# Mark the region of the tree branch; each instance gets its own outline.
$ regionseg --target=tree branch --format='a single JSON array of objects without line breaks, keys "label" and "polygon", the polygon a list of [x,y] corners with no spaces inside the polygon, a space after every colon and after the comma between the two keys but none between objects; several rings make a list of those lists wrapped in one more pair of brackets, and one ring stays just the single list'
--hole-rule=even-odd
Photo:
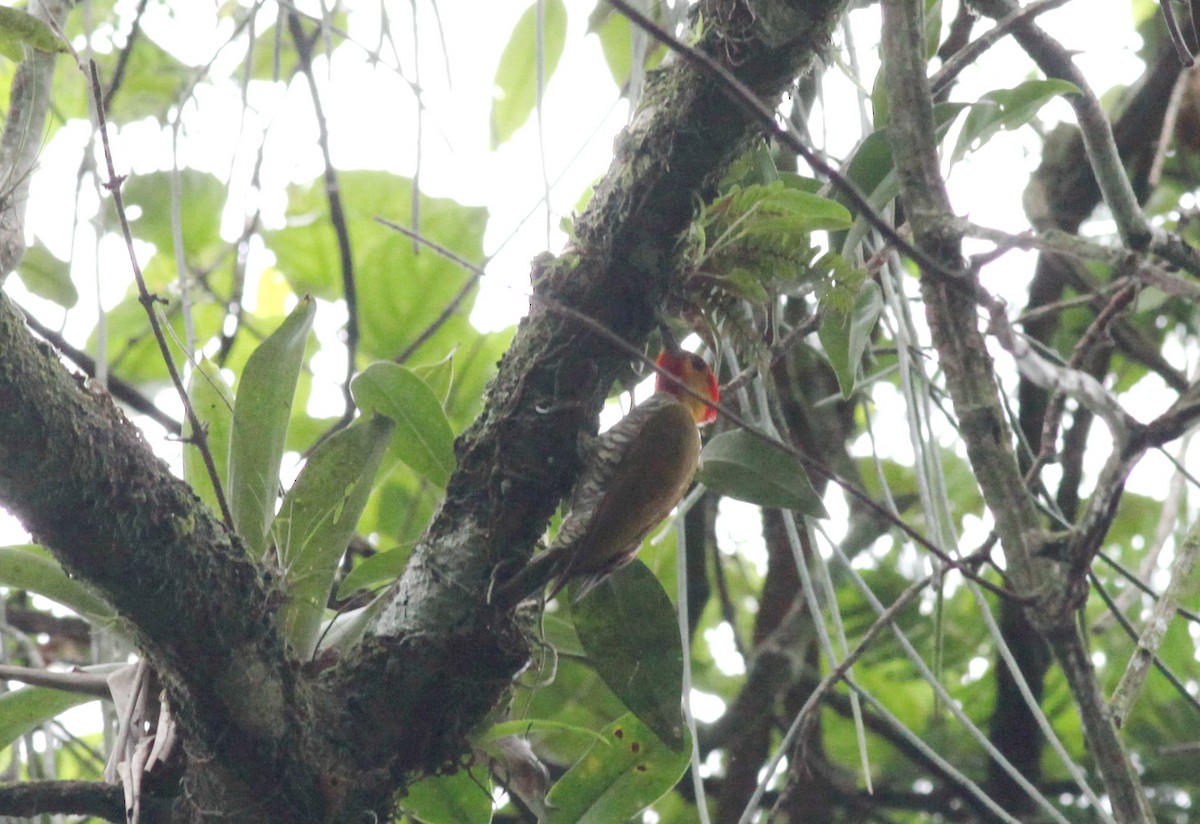
[{"label": "tree branch", "polygon": [[[1110,718],[1072,613],[1080,585],[1086,595],[1086,580],[1071,580],[1065,588],[1045,558],[1039,558],[1039,516],[1010,446],[1013,440],[1000,404],[999,390],[967,290],[953,290],[923,271],[922,288],[933,338],[961,426],[969,457],[999,534],[1017,592],[1040,597],[1029,609],[1029,618],[1047,637],[1066,674],[1082,716],[1085,735],[1112,799],[1118,820],[1131,822],[1153,819],[1134,772]],[[961,236],[955,227],[940,171],[930,96],[925,74],[923,5],[909,0],[883,0],[885,77],[891,101],[889,135],[906,211],[918,246],[950,268],[956,268],[961,255]],[[1024,32],[1033,26],[1027,22],[1015,30]],[[1139,233],[1125,226],[1131,239]],[[1112,138],[1105,119],[1104,133]],[[1122,169],[1120,179],[1129,187]]]},{"label": "tree branch", "polygon": [[[575,243],[558,259],[539,258],[532,273],[535,300],[500,368],[481,416],[457,443],[458,466],[443,503],[359,652],[333,676],[340,689],[361,696],[360,710],[377,732],[361,750],[365,761],[391,763],[394,769],[432,768],[462,751],[461,737],[491,706],[526,659],[525,642],[508,617],[492,614],[485,600],[498,567],[512,573],[527,560],[560,497],[568,491],[577,471],[576,441],[580,431],[595,430],[597,413],[627,355],[567,314],[547,309],[552,302],[584,314],[636,347],[643,346],[672,280],[679,275],[683,243],[697,200],[708,195],[727,164],[740,154],[760,128],[755,117],[728,102],[723,85],[706,70],[678,60],[651,74],[641,104],[616,144],[614,163],[576,224]],[[843,0],[746,4],[710,1],[700,4],[705,30],[697,48],[722,64],[764,100],[775,101],[794,76],[806,70],[845,9]],[[419,666],[373,666],[369,662],[419,661]],[[422,752],[411,741],[433,742],[436,730],[439,745]],[[367,672],[391,672],[386,679],[363,680]],[[426,697],[441,695],[433,713]]]},{"label": "tree branch", "polygon": [[0,785],[0,815],[7,816],[34,817],[47,814],[95,816],[111,822],[126,822],[122,791],[120,786],[81,781],[24,781],[16,784]]},{"label": "tree branch", "polygon": [[296,708],[297,677],[273,623],[278,595],[213,513],[149,449],[143,437],[103,393],[96,393],[66,372],[49,346],[36,342],[8,298],[0,295],[0,468],[0,500],[69,571],[97,587],[136,630],[137,637],[167,685],[175,710],[193,745],[201,745],[247,786],[247,795],[282,811],[319,807],[315,779],[334,764],[305,766],[312,748],[288,745],[307,720]]}]

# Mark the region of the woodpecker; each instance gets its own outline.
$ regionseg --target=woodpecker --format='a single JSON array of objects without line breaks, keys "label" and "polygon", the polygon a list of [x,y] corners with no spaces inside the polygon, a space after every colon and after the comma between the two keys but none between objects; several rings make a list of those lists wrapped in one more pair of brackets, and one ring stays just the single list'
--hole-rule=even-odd
[{"label": "woodpecker", "polygon": [[548,549],[536,557],[505,589],[504,599],[527,597],[528,581],[545,581],[547,567],[554,582],[548,598],[553,599],[572,579],[582,582],[574,596],[578,600],[608,576],[634,559],[645,536],[668,515],[690,486],[701,450],[698,427],[716,420],[719,391],[716,377],[701,356],[676,349],[664,349],[657,358],[656,392],[590,444],[583,471],[570,497],[570,504],[557,537]]}]

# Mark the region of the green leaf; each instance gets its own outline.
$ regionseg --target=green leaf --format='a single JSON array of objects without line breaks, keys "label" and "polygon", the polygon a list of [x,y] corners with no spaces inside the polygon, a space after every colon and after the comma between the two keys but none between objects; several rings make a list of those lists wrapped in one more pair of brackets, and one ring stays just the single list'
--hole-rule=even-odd
[{"label": "green leaf", "polygon": [[[418,229],[422,236],[469,261],[484,261],[482,240],[488,217],[486,208],[465,206],[450,199],[415,194],[410,179],[376,171],[340,173],[339,182],[347,224],[353,227],[355,275],[359,301],[360,353],[372,359],[393,360],[436,323],[441,324],[410,357],[407,363],[430,363],[456,350],[456,394],[477,409],[484,381],[462,380],[476,356],[475,345],[482,337],[467,320],[474,303],[474,288],[448,320],[441,313],[472,279],[474,274],[426,248],[415,251],[412,240],[374,220],[378,216]],[[319,180],[289,190],[288,228],[263,234],[269,248],[276,256],[278,269],[297,293],[308,293],[331,301],[343,298],[339,246],[328,221],[321,219],[328,209],[324,184]],[[507,335],[496,335],[476,370],[494,374],[495,354],[504,350]],[[411,211],[415,196],[420,211],[415,217]]]},{"label": "green leaf", "polygon": [[405,547],[398,547],[379,552],[359,562],[346,576],[340,585],[337,594],[339,598],[345,598],[360,589],[367,589],[394,581],[403,571],[411,554],[412,545]]},{"label": "green leaf", "polygon": [[589,17],[588,32],[596,34],[599,40],[602,52],[613,79],[618,87],[622,87],[630,80],[633,64],[632,36],[633,30],[629,20],[606,4],[599,3]]},{"label": "green leaf", "polygon": [[859,365],[882,308],[882,299],[878,285],[873,281],[867,280],[857,296],[853,306],[848,312],[832,305],[825,305],[818,335],[836,375],[844,397],[850,398],[856,385]]},{"label": "green leaf", "polygon": [[392,419],[397,424],[390,448],[403,462],[443,489],[455,465],[453,446],[454,436],[440,402],[429,386],[411,370],[393,363],[378,362],[370,365],[352,381],[351,387],[356,403],[365,412],[376,412]]},{"label": "green leaf", "polygon": [[28,248],[17,268],[17,274],[29,291],[38,296],[52,301],[65,308],[74,307],[78,300],[78,293],[70,276],[70,266],[65,262],[60,260],[38,242]]},{"label": "green leaf", "polygon": [[[212,174],[188,169],[179,173],[180,201],[180,224],[183,246],[190,256],[210,247],[221,245],[219,232],[221,217],[228,195],[228,186]],[[173,172],[163,171],[133,175],[125,183],[122,190],[127,206],[139,206],[140,214],[130,225],[136,236],[153,243],[160,252],[174,260],[174,235],[172,211]]]},{"label": "green leaf", "polygon": [[118,105],[113,106],[109,113],[109,122],[117,126],[152,118],[162,125],[167,121],[170,108],[178,104],[186,89],[194,83],[194,68],[181,62],[152,39],[147,37],[138,39],[136,47],[129,50],[124,79],[117,97]]},{"label": "green leaf", "polygon": [[[189,379],[188,396],[194,410],[206,433],[208,448],[217,471],[217,476],[223,485],[228,477],[229,454],[234,398],[232,391],[218,367],[203,356],[196,365]],[[193,434],[190,422],[185,419],[183,433],[183,457],[184,477],[204,502],[215,512],[221,512],[211,478],[199,449],[191,440]]]},{"label": "green leaf", "polygon": [[673,605],[655,576],[641,561],[636,560],[597,586],[578,602],[572,601],[571,614],[577,634],[592,667],[618,698],[661,739],[673,748],[681,747],[684,740],[684,725],[681,706],[683,669],[681,644]]},{"label": "green leaf", "polygon": [[[881,128],[867,137],[860,145],[847,169],[847,176],[868,198],[869,203],[878,210],[895,198],[899,192],[899,181],[894,170],[887,128]],[[969,105],[962,103],[936,103],[933,110],[939,141],[945,136],[957,117]],[[853,258],[853,253],[871,228],[864,215],[856,215],[854,224],[841,243],[842,256]]]},{"label": "green leaf", "polygon": [[[135,289],[131,289],[129,295],[107,314],[107,337],[109,344],[111,373],[133,383],[168,385],[169,379],[162,353],[153,335],[145,307],[140,303]],[[224,307],[214,302],[205,301],[192,305],[192,317],[197,343],[199,347],[220,331],[226,315]],[[175,287],[165,287],[167,273],[174,281],[174,262],[168,255],[157,254],[148,262],[145,273],[151,292]],[[178,301],[161,307],[160,319],[166,339],[178,341],[185,339],[184,319]],[[94,352],[96,331],[89,338],[88,350]]]},{"label": "green leaf", "polygon": [[492,804],[486,772],[478,769],[475,776],[469,769],[463,769],[453,774],[428,776],[410,785],[405,796],[400,802],[400,807],[424,824],[485,824],[492,820]]},{"label": "green leaf", "polygon": [[98,699],[94,696],[43,687],[25,687],[0,695],[0,748],[7,747],[22,735],[72,708]]},{"label": "green leaf", "polygon": [[268,527],[273,518],[279,483],[279,472],[291,409],[306,342],[315,311],[315,302],[307,295],[279,328],[258,347],[248,360],[238,387],[232,422],[230,442],[228,494],[235,525],[252,557],[259,557],[265,548]]},{"label": "green leaf", "polygon": [[756,141],[753,145],[734,160],[725,174],[718,188],[723,192],[731,190],[735,186],[745,189],[758,186],[769,186],[782,178],[768,145],[763,141]]},{"label": "green leaf", "polygon": [[412,371],[426,383],[444,406],[448,401],[454,380],[454,351],[438,361],[431,364],[411,366]]},{"label": "green leaf", "polygon": [[702,451],[697,479],[718,494],[766,507],[791,509],[806,515],[821,518],[829,517],[822,502],[810,483],[802,466],[795,457],[743,430],[735,430],[715,436]]},{"label": "green leaf", "polygon": [[952,163],[959,162],[977,143],[982,144],[1000,130],[1012,130],[1020,127],[1032,120],[1043,106],[1056,96],[1080,93],[1078,87],[1068,81],[1057,79],[1027,81],[1014,88],[997,90],[984,94],[980,100],[971,105],[951,158]]},{"label": "green leaf", "polygon": [[802,234],[820,230],[844,230],[852,224],[852,216],[841,203],[777,181],[766,184],[757,184],[732,191],[714,205],[713,210],[724,210],[720,219],[726,224],[740,223],[740,231],[753,236],[786,233]]},{"label": "green leaf", "polygon": [[0,52],[17,62],[25,58],[23,46],[29,46],[39,51],[50,53],[66,51],[65,45],[46,23],[21,10],[8,7],[0,7]]},{"label": "green leaf", "polygon": [[924,17],[925,23],[925,31],[926,59],[931,60],[935,57],[941,42],[942,14],[942,0],[926,0]]},{"label": "green leaf", "polygon": [[606,741],[592,746],[552,788],[547,799],[550,809],[542,824],[599,824],[627,821],[660,798],[673,787],[687,768],[691,749],[689,736],[677,750],[669,747],[631,713],[616,720],[602,731]]},{"label": "green leaf", "polygon": [[[630,80],[633,69],[633,39],[635,32],[629,20],[606,3],[598,3],[589,16],[587,29],[588,34],[597,34],[606,63],[617,86],[623,89]],[[644,65],[647,70],[659,64],[666,52],[665,48],[647,36]],[[661,16],[652,9],[649,13],[656,22],[661,22]]]},{"label": "green leaf", "polygon": [[0,547],[0,585],[35,593],[65,606],[94,622],[113,621],[117,615],[111,605],[85,583],[69,577],[56,560],[43,548],[34,544]]},{"label": "green leaf", "polygon": [[301,660],[309,658],[315,648],[337,567],[356,528],[393,428],[391,420],[378,416],[359,419],[324,442],[314,451],[286,496],[272,526],[272,533],[287,586],[287,599],[283,615],[284,634]]},{"label": "green leaf", "polygon": [[564,49],[567,24],[567,12],[563,0],[535,0],[519,19],[501,56],[494,80],[495,93],[491,113],[491,132],[493,149],[508,141],[529,117],[537,102],[537,14],[539,2],[543,7],[543,83],[547,83],[555,69]]}]

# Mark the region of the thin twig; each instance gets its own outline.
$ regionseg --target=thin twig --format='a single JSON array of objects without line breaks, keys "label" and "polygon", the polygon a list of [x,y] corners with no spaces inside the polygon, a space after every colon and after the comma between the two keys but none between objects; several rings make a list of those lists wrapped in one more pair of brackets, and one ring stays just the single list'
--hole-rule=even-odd
[{"label": "thin twig", "polygon": [[[1158,601],[1159,595],[1135,573],[1102,550],[1097,553],[1097,557],[1104,561],[1133,586],[1154,600]],[[1200,624],[1200,614],[1178,606],[1175,613],[1186,620]]]},{"label": "thin twig", "polygon": [[944,62],[940,70],[930,78],[930,87],[934,96],[940,95],[966,67],[975,61],[996,43],[1010,33],[1013,28],[1045,12],[1066,4],[1069,0],[1038,0],[1023,7],[997,22],[993,27],[968,44]]},{"label": "thin twig", "polygon": [[394,359],[396,363],[403,364],[449,320],[457,311],[484,274],[483,269],[468,262],[448,249],[428,239],[416,231],[408,229],[381,217],[376,216],[375,221],[411,239],[415,245],[425,244],[438,254],[459,265],[472,274],[455,296],[450,300],[434,320]]},{"label": "thin twig", "polygon": [[301,71],[307,80],[318,129],[318,142],[324,162],[323,179],[330,212],[330,221],[337,239],[344,296],[348,317],[346,325],[346,375],[343,387],[345,406],[342,417],[323,438],[348,425],[353,420],[356,408],[349,384],[355,375],[359,335],[358,301],[352,248],[336,170],[331,157],[328,126],[312,67],[311,41],[305,35],[299,14],[293,12],[288,15],[289,31],[298,54]]},{"label": "thin twig", "polygon": [[233,518],[225,497],[221,480],[208,444],[206,428],[199,419],[189,398],[181,376],[174,362],[156,310],[157,297],[149,292],[134,249],[133,240],[121,193],[121,185],[125,178],[117,175],[108,137],[99,72],[94,60],[88,60],[88,67],[107,171],[108,179],[103,185],[111,194],[127,248],[141,303],[146,311],[163,360],[182,403],[191,430],[190,437],[203,458],[226,527],[232,532],[234,528]]},{"label": "thin twig", "polygon": [[[1092,584],[1114,618],[1131,640],[1138,642],[1139,638],[1136,628],[1132,625],[1108,592],[1094,572],[1088,572]],[[1151,662],[1174,688],[1185,701],[1193,706],[1195,710],[1200,710],[1200,701],[1189,692],[1185,684],[1170,669],[1153,650],[1147,650]],[[1127,716],[1123,714],[1117,716],[1118,725]]]},{"label": "thin twig", "polygon": [[932,581],[932,575],[927,575],[911,584],[897,597],[895,601],[881,612],[852,651],[827,674],[809,695],[797,718],[800,728],[799,737],[802,739],[806,737],[811,726],[818,717],[814,711],[827,693],[840,681],[844,678],[851,668],[871,646],[884,629],[892,626],[898,614],[912,602]]},{"label": "thin twig", "polygon": [[1171,0],[1159,0],[1165,22],[1178,58],[1184,67],[1191,67],[1193,63],[1193,56],[1180,28],[1172,7]]},{"label": "thin twig", "polygon": [[103,106],[106,111],[111,107],[112,101],[123,82],[134,48],[138,44],[141,31],[141,23],[149,0],[139,0],[125,45],[119,53],[110,84],[103,98]]},{"label": "thin twig", "polygon": [[[1023,19],[1013,29],[1013,37],[1048,78],[1067,80],[1075,85],[1079,92],[1064,96],[1075,112],[1081,137],[1097,183],[1116,223],[1122,243],[1131,250],[1156,254],[1193,274],[1200,274],[1200,253],[1176,235],[1170,235],[1160,228],[1152,226],[1138,202],[1118,151],[1110,122],[1098,98],[1084,75],[1073,62],[1071,53],[1032,21]],[[1019,9],[1015,0],[976,0],[976,7],[991,17],[1007,17]]]}]

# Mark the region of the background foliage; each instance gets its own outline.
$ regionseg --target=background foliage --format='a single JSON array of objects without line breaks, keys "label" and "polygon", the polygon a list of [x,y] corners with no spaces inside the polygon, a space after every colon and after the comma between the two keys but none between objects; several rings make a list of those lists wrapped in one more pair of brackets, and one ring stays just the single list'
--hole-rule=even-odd
[{"label": "background foliage", "polygon": [[[719,362],[728,412],[709,437],[700,492],[608,592],[548,611],[538,629],[546,643],[478,742],[472,770],[416,783],[397,815],[430,822],[526,820],[537,803],[495,793],[485,763],[506,760],[498,739],[523,734],[553,778],[549,821],[618,820],[651,805],[650,821],[696,821],[699,788],[714,820],[866,821],[1111,821],[1070,685],[1007,592],[1012,588],[931,342],[917,272],[829,177],[776,143],[753,145],[697,210],[686,250],[689,270],[669,302]],[[452,78],[480,73],[453,44],[475,3],[347,3],[309,8],[265,3],[186,4],[149,0],[75,8],[62,28],[78,57],[97,62],[135,255],[202,423],[233,517],[252,557],[287,581],[286,636],[303,661],[313,656],[332,616],[364,606],[397,575],[442,498],[455,463],[452,442],[477,416],[512,332],[490,307],[529,299],[523,261],[558,245],[603,167],[604,142],[559,124],[572,57],[587,48],[592,77],[611,75],[605,94],[578,105],[590,125],[619,97],[635,102],[666,51],[604,3],[505,4],[486,36],[488,101],[446,104]],[[1048,534],[1067,532],[1102,495],[1116,508],[1078,611],[1102,693],[1112,697],[1156,601],[1174,586],[1156,663],[1119,730],[1159,820],[1189,821],[1200,774],[1196,596],[1186,573],[1196,537],[1187,412],[1198,348],[1194,278],[1129,255],[1097,192],[1065,100],[1081,88],[1008,51],[945,81],[933,100],[939,146],[952,183],[1000,167],[1003,225],[967,225],[984,290],[1008,300],[1008,316],[1044,360],[1088,376],[1143,423],[1178,404],[1181,438],[1154,445],[1123,488],[1100,474],[1114,440],[1081,397],[1049,394],[994,346],[1015,439],[1005,445],[1027,471],[1042,448],[1052,464],[1030,480]],[[32,181],[27,250],[5,288],[70,365],[107,387],[212,508],[221,503],[189,434],[124,247],[83,75],[67,54],[59,58]],[[1144,75],[1101,90],[1135,189],[1154,227],[1195,242],[1195,82],[1178,60],[1153,4],[1132,2]],[[888,135],[889,97],[873,52],[880,36],[877,8],[851,13],[815,75],[797,81],[787,112],[828,160],[898,226],[906,218]],[[18,533],[0,553],[6,661],[40,669],[122,662],[132,649],[110,606]],[[67,711],[86,697],[30,686],[0,696],[0,739],[8,779],[98,779],[112,727]],[[925,2],[931,75],[989,25],[958,3]],[[999,198],[986,186],[953,187],[956,212],[983,224]],[[447,180],[510,176],[515,167],[531,186],[505,198]],[[1046,722],[1041,730],[997,649],[1004,637]],[[866,637],[851,683],[817,691],[818,682]],[[482,168],[453,168],[458,143],[486,144],[493,153]],[[657,23],[683,36],[687,4],[650,4]],[[682,670],[698,725],[687,731],[678,710]],[[481,292],[479,266],[498,280],[514,269],[518,286]],[[357,624],[344,619],[326,643],[352,644]],[[23,56],[40,47],[38,30],[14,36]],[[0,59],[0,84],[11,87],[16,55]],[[672,600],[690,646],[681,661]],[[969,585],[952,556],[993,588]],[[783,450],[745,432],[750,426],[785,444]],[[821,709],[793,728],[812,696]],[[1030,781],[1020,789],[997,755]]]}]

